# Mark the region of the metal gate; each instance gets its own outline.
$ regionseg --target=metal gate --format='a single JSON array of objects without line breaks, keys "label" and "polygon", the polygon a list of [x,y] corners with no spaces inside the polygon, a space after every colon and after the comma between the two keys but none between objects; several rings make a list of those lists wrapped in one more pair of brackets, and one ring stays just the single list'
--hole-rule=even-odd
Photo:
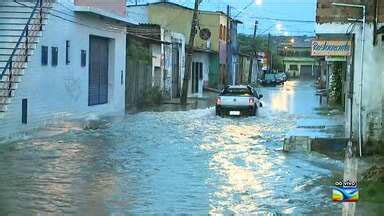
[{"label": "metal gate", "polygon": [[192,93],[198,93],[199,91],[199,81],[202,80],[203,80],[203,63],[199,62],[193,62],[192,65]]},{"label": "metal gate", "polygon": [[173,44],[172,47],[172,88],[172,98],[176,98],[180,97],[180,61],[179,44]]},{"label": "metal gate", "polygon": [[89,93],[88,102],[89,106],[108,103],[108,56],[109,58],[108,49],[108,44],[109,42],[107,38],[98,37],[94,36],[90,36],[89,55]]},{"label": "metal gate", "polygon": [[302,65],[300,69],[300,79],[303,80],[308,80],[313,79],[312,68],[312,66],[310,65]]}]

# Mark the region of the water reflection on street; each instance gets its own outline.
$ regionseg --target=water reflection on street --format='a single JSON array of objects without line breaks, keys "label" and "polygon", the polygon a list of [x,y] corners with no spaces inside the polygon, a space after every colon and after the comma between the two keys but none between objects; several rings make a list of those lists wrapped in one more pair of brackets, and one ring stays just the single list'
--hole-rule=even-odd
[{"label": "water reflection on street", "polygon": [[331,176],[333,171],[342,169],[342,163],[317,154],[293,153],[281,152],[283,140],[287,133],[296,127],[299,119],[317,115],[313,109],[318,103],[311,83],[289,82],[284,86],[265,88],[260,90],[264,95],[264,106],[255,117],[233,118],[221,118],[215,116],[213,107],[189,111],[145,112],[114,119],[110,128],[92,131],[73,129],[56,136],[41,138],[33,137],[20,141],[10,142],[0,145],[0,215],[51,214],[73,214],[104,215],[180,214],[185,213],[202,214],[231,213],[246,214],[318,214],[322,212],[329,214],[341,213],[341,208],[331,202],[329,186],[321,183],[321,179]]}]

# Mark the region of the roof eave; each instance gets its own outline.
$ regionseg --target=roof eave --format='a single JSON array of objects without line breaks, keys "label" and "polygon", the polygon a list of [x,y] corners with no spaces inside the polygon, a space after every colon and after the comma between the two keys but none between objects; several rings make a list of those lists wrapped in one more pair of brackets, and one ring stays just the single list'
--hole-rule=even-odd
[{"label": "roof eave", "polygon": [[75,6],[74,8],[74,12],[101,16],[109,19],[121,22],[127,24],[133,24],[137,25],[139,23],[134,23],[127,18],[128,17],[123,17],[104,10],[93,7],[85,6]]}]

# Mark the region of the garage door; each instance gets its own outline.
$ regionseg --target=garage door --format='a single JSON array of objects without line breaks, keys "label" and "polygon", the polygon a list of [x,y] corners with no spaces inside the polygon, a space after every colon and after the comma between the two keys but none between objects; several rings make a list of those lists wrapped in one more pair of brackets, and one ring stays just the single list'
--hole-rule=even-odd
[{"label": "garage door", "polygon": [[106,38],[98,37],[94,36],[90,36],[89,65],[89,102],[88,100],[90,106],[95,105],[108,103],[108,43],[108,39]]},{"label": "garage door", "polygon": [[300,71],[300,79],[302,80],[306,80],[313,79],[312,70],[312,66],[310,65],[308,66],[301,66]]}]

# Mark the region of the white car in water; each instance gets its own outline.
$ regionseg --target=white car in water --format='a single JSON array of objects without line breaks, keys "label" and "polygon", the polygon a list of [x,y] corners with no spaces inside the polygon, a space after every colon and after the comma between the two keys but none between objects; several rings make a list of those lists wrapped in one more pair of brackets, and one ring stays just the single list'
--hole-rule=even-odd
[{"label": "white car in water", "polygon": [[233,86],[229,86],[225,87],[217,98],[216,103],[216,115],[222,116],[225,115],[237,116],[244,115],[249,115],[253,116],[256,115],[257,109],[262,106],[261,102],[259,101],[264,95],[258,94],[255,89],[250,86],[242,85],[237,85]]}]

